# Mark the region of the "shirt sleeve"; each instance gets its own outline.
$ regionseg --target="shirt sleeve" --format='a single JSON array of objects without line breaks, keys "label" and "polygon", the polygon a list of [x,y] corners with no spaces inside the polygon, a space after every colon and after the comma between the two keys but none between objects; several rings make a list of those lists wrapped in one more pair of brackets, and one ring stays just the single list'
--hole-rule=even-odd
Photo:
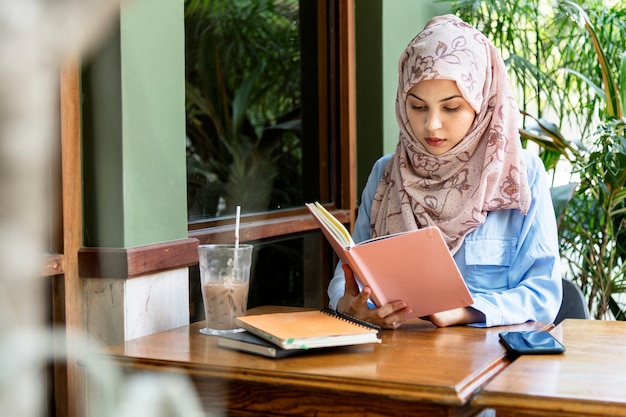
[{"label": "shirt sleeve", "polygon": [[526,161],[532,198],[531,206],[526,216],[515,210],[490,212],[485,223],[467,236],[461,249],[455,255],[455,260],[474,298],[473,307],[485,315],[485,323],[476,323],[477,326],[492,326],[513,324],[531,321],[552,322],[558,313],[562,297],[560,260],[556,219],[547,181],[547,175],[539,158],[526,151]]}]

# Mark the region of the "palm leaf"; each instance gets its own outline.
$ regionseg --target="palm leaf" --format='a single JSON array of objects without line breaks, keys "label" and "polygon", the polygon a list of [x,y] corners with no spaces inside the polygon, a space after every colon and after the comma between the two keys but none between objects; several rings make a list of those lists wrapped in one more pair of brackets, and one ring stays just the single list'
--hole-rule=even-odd
[{"label": "palm leaf", "polygon": [[233,138],[237,138],[240,137],[244,120],[245,120],[246,112],[250,107],[253,100],[253,93],[255,88],[258,88],[257,82],[260,75],[264,72],[265,65],[260,65],[257,69],[250,74],[243,82],[240,87],[235,91],[232,106],[232,127],[231,129]]},{"label": "palm leaf", "polygon": [[606,94],[605,90],[600,87],[589,78],[583,74],[576,70],[568,68],[564,68],[564,71],[568,72],[575,75],[585,82],[587,85],[591,87],[594,92],[601,98],[606,101]]},{"label": "palm leaf", "polygon": [[618,87],[611,70],[610,65],[598,38],[593,25],[588,15],[581,6],[571,1],[564,1],[563,5],[578,24],[586,29],[590,36],[601,69],[603,84],[606,100],[606,112],[609,117],[620,119],[623,117],[623,113],[620,101]]},{"label": "palm leaf", "polygon": [[626,103],[626,51],[624,51],[621,57],[620,76],[620,97],[622,108],[623,110]]},{"label": "palm leaf", "polygon": [[[557,153],[572,161],[578,154],[578,150],[572,145],[573,141],[566,139],[555,124],[542,118],[537,118],[523,111],[520,112],[525,116],[530,118],[536,122],[537,126],[533,131],[527,128],[522,128],[519,130],[522,138],[531,140],[539,145],[548,151]],[[578,149],[584,149],[581,143],[577,142]]]},{"label": "palm leaf", "polygon": [[572,198],[577,187],[579,183],[569,183],[564,185],[550,188],[550,193],[554,208],[555,214],[557,220],[557,224],[560,228],[560,226],[564,217],[567,205]]}]

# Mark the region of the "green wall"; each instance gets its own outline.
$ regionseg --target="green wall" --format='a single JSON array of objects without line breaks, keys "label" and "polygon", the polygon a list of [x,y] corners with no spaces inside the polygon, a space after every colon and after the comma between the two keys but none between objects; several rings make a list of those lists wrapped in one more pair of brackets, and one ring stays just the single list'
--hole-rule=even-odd
[{"label": "green wall", "polygon": [[116,247],[129,247],[183,238],[187,237],[184,80],[184,32],[183,1],[161,0],[135,0],[131,2],[123,2],[118,30],[102,51],[90,60],[83,82],[85,98],[84,114],[85,128],[83,133],[85,214],[85,246]]}]

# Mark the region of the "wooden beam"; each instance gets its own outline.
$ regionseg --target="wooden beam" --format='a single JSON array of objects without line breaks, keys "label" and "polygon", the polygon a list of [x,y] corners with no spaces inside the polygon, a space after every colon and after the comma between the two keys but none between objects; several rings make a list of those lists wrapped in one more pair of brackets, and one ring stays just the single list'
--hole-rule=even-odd
[{"label": "wooden beam", "polygon": [[[62,277],[53,281],[53,318],[57,324],[63,324],[67,332],[82,334],[84,329],[82,284],[79,277],[77,260],[78,250],[82,245],[82,211],[81,144],[80,89],[80,65],[77,57],[69,62],[61,69],[60,82],[61,171],[62,203],[62,224],[63,248]],[[65,347],[69,357],[67,363],[55,363],[55,391],[57,416],[79,417],[85,415],[85,379],[81,370],[72,358],[75,346],[68,342]]]},{"label": "wooden beam", "polygon": [[340,77],[341,81],[339,85],[340,93],[340,103],[341,125],[340,139],[342,160],[341,171],[341,179],[342,189],[340,207],[350,210],[350,231],[356,219],[356,159],[357,155],[356,148],[356,103],[355,80],[355,56],[354,1],[339,1],[339,41]]}]

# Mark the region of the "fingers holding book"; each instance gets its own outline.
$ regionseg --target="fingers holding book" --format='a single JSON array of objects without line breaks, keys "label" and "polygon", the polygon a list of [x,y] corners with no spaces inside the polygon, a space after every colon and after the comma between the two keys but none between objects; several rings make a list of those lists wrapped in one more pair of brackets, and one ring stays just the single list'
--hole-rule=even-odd
[{"label": "fingers holding book", "polygon": [[368,286],[360,290],[351,268],[347,265],[343,263],[342,267],[345,275],[345,287],[344,296],[338,301],[337,310],[387,329],[394,329],[400,326],[408,317],[412,312],[405,302],[400,300],[389,303],[380,307],[372,307],[368,301],[372,292]]}]

